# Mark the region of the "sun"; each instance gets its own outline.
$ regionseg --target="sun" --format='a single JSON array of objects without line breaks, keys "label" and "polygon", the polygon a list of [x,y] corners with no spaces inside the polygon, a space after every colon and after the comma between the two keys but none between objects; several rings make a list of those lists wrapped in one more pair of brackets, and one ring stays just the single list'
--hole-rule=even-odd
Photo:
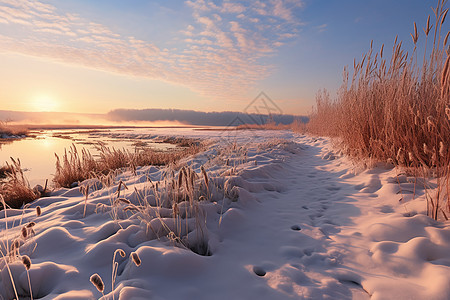
[{"label": "sun", "polygon": [[55,99],[48,95],[36,95],[32,100],[32,105],[34,109],[34,111],[43,112],[54,112],[58,109],[59,105],[59,104]]}]

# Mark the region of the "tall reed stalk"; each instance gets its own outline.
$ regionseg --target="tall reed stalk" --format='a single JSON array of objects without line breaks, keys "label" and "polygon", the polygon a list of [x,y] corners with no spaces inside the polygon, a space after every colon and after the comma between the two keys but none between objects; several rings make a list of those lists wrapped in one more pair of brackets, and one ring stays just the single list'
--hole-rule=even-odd
[{"label": "tall reed stalk", "polygon": [[[416,22],[411,33],[414,49],[410,52],[404,50],[401,41],[395,38],[390,59],[386,58],[383,45],[380,50],[375,52],[371,43],[369,51],[365,54],[360,62],[354,61],[352,75],[345,67],[343,83],[336,98],[332,100],[326,91],[319,91],[316,100],[317,105],[310,118],[309,130],[314,133],[338,138],[347,153],[358,158],[370,158],[383,161],[391,161],[427,178],[437,178],[438,188],[427,192],[428,215],[437,220],[439,214],[447,218],[445,211],[450,210],[449,193],[450,133],[450,51],[448,44],[449,33],[442,30],[448,13],[447,0],[439,0],[437,5],[433,10],[433,17],[428,16],[421,40]],[[423,59],[418,58],[418,48],[422,42],[424,53]],[[427,42],[433,40],[431,50],[427,48]]]}]

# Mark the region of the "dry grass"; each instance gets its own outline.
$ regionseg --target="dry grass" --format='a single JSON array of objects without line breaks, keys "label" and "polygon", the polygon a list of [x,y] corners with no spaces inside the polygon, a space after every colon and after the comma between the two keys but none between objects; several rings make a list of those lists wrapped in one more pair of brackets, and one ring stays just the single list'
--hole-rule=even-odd
[{"label": "dry grass", "polygon": [[[29,271],[32,267],[32,263],[30,257],[21,253],[22,251],[29,252],[29,250],[21,248],[24,244],[35,236],[35,232],[33,228],[36,224],[35,222],[30,222],[26,224],[22,224],[23,216],[28,205],[25,205],[22,211],[22,216],[17,224],[14,219],[14,216],[12,222],[9,222],[8,217],[8,208],[3,211],[4,224],[5,228],[1,232],[2,234],[0,244],[0,271],[2,271],[6,268],[8,275],[2,278],[3,280],[3,287],[6,291],[6,296],[16,299],[33,299],[33,296]],[[27,274],[28,286],[28,291],[17,289],[15,280],[18,280],[17,272],[12,269],[9,265],[19,260],[25,268]],[[3,208],[9,206],[5,201],[4,197],[0,193],[0,202]],[[20,162],[15,162],[14,159],[12,169],[20,166]],[[36,241],[31,240],[35,245],[30,254],[33,252],[36,246]],[[7,286],[11,284],[11,289]]]},{"label": "dry grass", "polygon": [[201,145],[202,144],[201,140],[192,138],[181,137],[169,136],[171,137],[166,137],[161,140],[162,143],[165,143],[174,144],[180,147],[197,147]]},{"label": "dry grass", "polygon": [[95,158],[88,150],[82,149],[80,153],[74,144],[70,149],[65,151],[64,155],[60,158],[56,153],[56,173],[53,180],[58,187],[69,187],[75,182],[80,182],[86,179],[98,177],[100,175],[107,175],[113,171],[125,168],[130,168],[134,170],[139,166],[152,165],[166,165],[174,163],[184,157],[197,153],[202,149],[202,145],[191,145],[190,147],[169,151],[156,151],[149,148],[138,150],[131,152],[124,149],[122,150],[101,146],[99,149],[99,158]]},{"label": "dry grass", "polygon": [[[435,20],[434,24],[430,24],[430,18],[424,30],[424,36],[420,41],[416,24],[412,34],[414,49],[411,54],[402,49],[402,43],[395,39],[390,60],[384,57],[384,45],[375,54],[372,45],[359,63],[354,62],[354,70],[350,79],[348,71],[344,69],[344,81],[336,99],[331,100],[326,91],[318,92],[317,105],[310,119],[309,130],[314,133],[339,138],[347,153],[358,158],[370,158],[383,161],[391,161],[399,166],[408,167],[410,171],[428,178],[437,177],[439,188],[427,196],[428,214],[436,220],[440,212],[446,218],[443,207],[445,202],[448,211],[450,207],[449,197],[450,129],[450,55],[447,43],[448,33],[441,30],[448,11],[445,0],[439,0],[437,7],[433,9]],[[425,53],[423,58],[418,58],[417,48],[422,41]],[[426,46],[429,39],[433,39],[433,48],[427,52]]]},{"label": "dry grass", "polygon": [[137,199],[140,205],[135,205],[130,202],[124,201],[119,201],[124,210],[134,211],[139,213],[143,222],[147,225],[147,230],[150,234],[158,239],[164,238],[171,241],[178,246],[189,249],[200,255],[210,255],[207,239],[206,230],[206,215],[202,208],[202,203],[207,203],[213,199],[223,199],[223,193],[218,192],[218,188],[202,166],[200,173],[197,173],[187,165],[176,171],[169,167],[162,180],[156,183],[148,181],[149,186],[145,189],[140,191],[136,191]]},{"label": "dry grass", "polygon": [[1,121],[0,122],[0,138],[4,135],[8,136],[15,135],[22,136],[20,135],[25,135],[28,133],[28,129],[26,127],[17,125],[8,125],[7,122]]},{"label": "dry grass", "polygon": [[[153,181],[145,171],[137,171],[135,180],[141,183],[133,188],[129,188],[122,180],[109,185],[110,197],[110,204],[98,203],[94,211],[99,214],[108,211],[113,220],[117,220],[132,218],[141,220],[147,239],[151,240],[155,239],[190,250],[200,255],[211,255],[213,250],[209,248],[209,235],[207,225],[207,217],[214,218],[210,211],[223,212],[225,207],[238,200],[239,194],[236,178],[241,167],[252,163],[247,160],[248,149],[234,145],[218,149],[218,154],[204,165],[193,167],[190,160],[184,163],[172,164],[163,168],[161,174],[156,176],[157,180]],[[208,166],[215,170],[218,165],[223,166],[219,171],[209,171]],[[85,181],[82,186],[92,183],[95,181]],[[128,181],[135,182],[130,177]]]},{"label": "dry grass", "polygon": [[0,180],[2,180],[6,178],[7,178],[8,173],[12,173],[13,171],[10,165],[5,165],[0,167]]},{"label": "dry grass", "polygon": [[[0,195],[2,195],[5,201],[6,205],[12,208],[19,208],[26,204],[31,202],[36,199],[40,197],[40,193],[33,190],[30,186],[28,181],[25,177],[22,170],[20,160],[11,158],[12,162],[11,164],[7,163],[8,164],[0,169]],[[0,206],[3,208],[3,205]]]}]

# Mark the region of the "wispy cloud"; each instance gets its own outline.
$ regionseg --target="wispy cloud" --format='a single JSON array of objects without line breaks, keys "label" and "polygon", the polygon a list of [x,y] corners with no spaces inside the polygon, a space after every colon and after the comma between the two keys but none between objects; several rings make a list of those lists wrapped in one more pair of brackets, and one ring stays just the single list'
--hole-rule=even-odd
[{"label": "wispy cloud", "polygon": [[115,33],[109,28],[78,15],[60,11],[57,7],[35,0],[0,0],[0,51],[12,51],[34,56],[45,57],[58,61],[124,74],[166,81],[186,86],[199,93],[210,98],[240,99],[258,81],[268,76],[273,67],[264,62],[264,58],[275,54],[277,49],[297,35],[301,24],[295,16],[296,11],[303,3],[296,0],[244,1],[229,1],[192,0],[184,2],[192,12],[192,23],[180,29],[178,35],[168,38],[184,41],[184,46],[169,50],[161,48],[154,43]]},{"label": "wispy cloud", "polygon": [[319,33],[324,32],[327,30],[328,26],[328,24],[321,24],[323,25],[316,26],[316,30],[317,29]]}]

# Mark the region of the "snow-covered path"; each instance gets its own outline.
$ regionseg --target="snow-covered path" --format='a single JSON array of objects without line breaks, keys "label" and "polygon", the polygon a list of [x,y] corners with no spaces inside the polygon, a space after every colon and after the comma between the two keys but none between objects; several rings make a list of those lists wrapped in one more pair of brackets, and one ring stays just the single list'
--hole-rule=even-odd
[{"label": "snow-covered path", "polygon": [[[397,183],[397,170],[381,167],[360,171],[345,158],[334,154],[329,143],[321,139],[302,138],[297,141],[301,148],[282,162],[273,162],[260,172],[251,171],[247,176],[245,169],[240,175],[246,179],[245,187],[252,184],[271,183],[273,188],[257,190],[241,197],[237,204],[226,212],[219,230],[220,244],[213,256],[204,258],[208,263],[199,268],[195,267],[175,282],[175,286],[190,287],[181,293],[185,299],[395,299],[449,299],[450,231],[448,225],[436,222],[423,215],[425,206],[420,188],[416,192],[418,199],[413,201],[408,193],[400,203],[399,187],[407,194],[411,179],[401,175]],[[169,299],[178,298],[181,289],[167,289],[158,282],[153,288],[157,294]]]},{"label": "snow-covered path", "polygon": [[156,294],[168,299],[175,299],[181,294],[187,299],[288,299],[311,298],[350,299],[356,296],[361,299],[369,298],[368,294],[361,288],[359,278],[342,265],[344,253],[341,245],[332,241],[329,236],[340,232],[342,226],[351,224],[350,217],[360,214],[358,209],[346,198],[345,185],[339,177],[341,173],[328,172],[325,168],[331,162],[322,158],[321,147],[303,145],[299,152],[286,161],[270,167],[270,176],[264,172],[245,179],[250,183],[272,182],[280,191],[264,190],[247,195],[251,200],[230,209],[225,214],[219,230],[220,245],[211,257],[203,258],[209,261],[207,265],[194,266],[189,270],[183,269],[188,273],[171,282],[176,286],[190,287],[181,293],[180,289],[168,289],[160,282],[153,283],[152,289]]},{"label": "snow-covered path", "polygon": [[[413,179],[382,166],[365,170],[354,165],[346,158],[336,154],[328,140],[286,133],[277,133],[287,141],[260,147],[258,143],[266,141],[271,132],[243,134],[241,141],[252,138],[257,141],[245,151],[245,158],[228,156],[218,157],[217,144],[187,163],[200,175],[200,165],[237,188],[239,195],[235,202],[228,198],[202,204],[206,213],[208,242],[212,256],[202,256],[151,235],[137,216],[112,220],[108,209],[97,211],[98,205],[108,206],[114,198],[117,185],[89,193],[86,217],[83,217],[84,197],[77,188],[59,191],[51,197],[38,199],[24,214],[22,223],[35,222],[35,236],[23,242],[19,253],[30,255],[32,262],[30,273],[33,294],[43,299],[96,299],[102,295],[88,282],[91,275],[97,272],[105,281],[105,299],[148,299],[414,299],[450,299],[450,227],[448,223],[436,222],[424,215],[425,207],[424,193],[418,184],[413,198]],[[146,178],[161,180],[161,171],[153,166],[138,169],[136,176],[131,173],[120,175],[130,189],[122,195],[133,203],[137,200],[134,192],[145,188]],[[11,264],[18,290],[25,294],[28,290],[27,273],[19,261]],[[12,299],[7,270],[1,265],[0,294],[6,299]],[[117,256],[118,272],[113,294],[111,284],[112,255],[116,249],[124,249],[126,257]],[[2,242],[20,235],[20,226],[1,233]],[[8,210],[9,222],[21,219],[22,210]],[[128,258],[133,250],[138,253],[142,262],[138,268]],[[233,174],[228,174],[234,159],[241,163]],[[42,207],[42,215],[36,218],[34,206]],[[6,228],[2,217],[0,227]]]},{"label": "snow-covered path", "polygon": [[[213,263],[214,269],[212,276],[218,271],[222,270],[228,275],[222,280],[217,278],[219,285],[212,291],[215,296],[226,295],[224,299],[230,296],[229,288],[233,287],[232,299],[257,299],[312,298],[349,299],[354,298],[365,299],[370,297],[360,285],[360,277],[343,265],[347,252],[348,244],[343,245],[329,237],[341,232],[343,226],[352,226],[351,218],[361,213],[348,196],[347,190],[355,191],[340,178],[343,172],[334,172],[326,170],[332,161],[322,159],[322,147],[304,145],[300,152],[291,157],[277,170],[273,170],[272,177],[283,185],[282,192],[264,191],[253,195],[259,200],[243,211],[237,208],[231,210],[236,216],[232,217],[235,224],[231,232],[226,235],[217,254],[217,261]],[[255,176],[249,182],[260,182],[265,179]],[[230,226],[226,225],[228,232]]]}]

